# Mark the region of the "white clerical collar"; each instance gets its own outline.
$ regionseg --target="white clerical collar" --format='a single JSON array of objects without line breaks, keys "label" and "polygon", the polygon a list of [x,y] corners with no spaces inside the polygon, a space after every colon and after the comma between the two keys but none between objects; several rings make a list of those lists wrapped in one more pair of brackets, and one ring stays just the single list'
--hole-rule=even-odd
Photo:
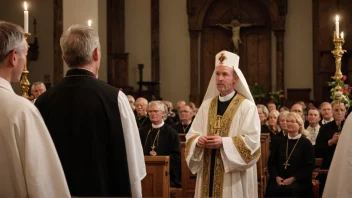
[{"label": "white clerical collar", "polygon": [[298,139],[302,136],[301,132],[300,134],[294,137],[291,137],[289,133],[288,135],[288,139]]},{"label": "white clerical collar", "polygon": [[227,95],[222,97],[222,96],[219,95],[219,99],[221,102],[225,102],[230,100],[235,94],[236,93],[235,90],[233,92]]},{"label": "white clerical collar", "polygon": [[10,83],[6,80],[4,78],[0,77],[0,87],[2,87],[12,92],[14,92],[12,87]]},{"label": "white clerical collar", "polygon": [[323,119],[322,123],[325,124],[326,124],[334,120],[333,117],[331,120],[327,120]]},{"label": "white clerical collar", "polygon": [[152,128],[160,128],[164,125],[164,121],[162,119],[162,123],[161,123],[157,125],[156,125],[152,123]]}]

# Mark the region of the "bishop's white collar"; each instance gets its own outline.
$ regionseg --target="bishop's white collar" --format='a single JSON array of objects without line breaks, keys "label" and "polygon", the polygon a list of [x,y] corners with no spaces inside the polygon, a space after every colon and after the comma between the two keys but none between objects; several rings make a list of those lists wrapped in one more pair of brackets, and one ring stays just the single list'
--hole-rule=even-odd
[{"label": "bishop's white collar", "polygon": [[219,99],[221,102],[225,102],[228,101],[235,95],[236,91],[234,90],[233,92],[227,95],[222,97],[222,96],[219,95]]},{"label": "bishop's white collar", "polygon": [[301,132],[300,134],[294,137],[291,137],[289,133],[288,135],[288,139],[298,139],[302,136]]},{"label": "bishop's white collar", "polygon": [[156,125],[152,123],[152,128],[156,129],[154,128],[160,128],[164,125],[164,121],[162,119],[162,122],[160,124]]}]

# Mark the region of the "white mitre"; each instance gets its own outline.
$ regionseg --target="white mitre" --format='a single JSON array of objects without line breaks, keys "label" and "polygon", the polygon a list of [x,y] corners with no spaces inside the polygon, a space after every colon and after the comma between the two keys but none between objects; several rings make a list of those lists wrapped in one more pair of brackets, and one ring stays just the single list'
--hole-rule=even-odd
[{"label": "white mitre", "polygon": [[[239,68],[239,56],[231,52],[225,50],[218,53],[215,58],[215,67],[220,66],[226,66],[232,68],[235,72],[239,78],[235,85],[234,89],[239,93],[240,93],[246,98],[254,102],[253,98],[245,78],[243,74]],[[214,98],[214,97],[219,95],[220,93],[217,88],[216,83],[216,70],[215,68],[213,74],[212,76],[206,93],[203,101]]]}]

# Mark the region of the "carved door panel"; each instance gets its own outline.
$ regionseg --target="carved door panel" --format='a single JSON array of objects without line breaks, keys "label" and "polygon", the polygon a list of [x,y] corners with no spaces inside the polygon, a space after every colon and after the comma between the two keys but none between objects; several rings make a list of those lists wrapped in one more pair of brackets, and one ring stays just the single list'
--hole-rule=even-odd
[{"label": "carved door panel", "polygon": [[[254,85],[255,82],[263,86],[266,92],[271,90],[271,35],[269,29],[258,27],[254,27],[241,31],[241,37],[242,43],[240,46],[240,60],[239,67],[247,80],[248,85]],[[233,46],[231,38],[231,32],[227,31],[219,30],[215,28],[205,28],[201,35],[201,55],[200,78],[201,98],[204,97],[210,79],[215,67],[215,55],[222,50],[233,51]]]}]

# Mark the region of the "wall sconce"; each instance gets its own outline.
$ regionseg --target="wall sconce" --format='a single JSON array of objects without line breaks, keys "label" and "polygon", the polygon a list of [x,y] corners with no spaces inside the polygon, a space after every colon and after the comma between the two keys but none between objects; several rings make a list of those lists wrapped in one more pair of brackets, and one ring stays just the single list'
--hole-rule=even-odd
[{"label": "wall sconce", "polygon": [[38,48],[39,49],[37,33],[36,27],[37,23],[36,19],[34,17],[33,25],[34,29],[34,33],[33,35],[34,39],[33,43],[29,43],[28,41],[28,43],[30,47],[28,51],[28,59],[31,61],[36,61],[38,58],[39,52]]}]

